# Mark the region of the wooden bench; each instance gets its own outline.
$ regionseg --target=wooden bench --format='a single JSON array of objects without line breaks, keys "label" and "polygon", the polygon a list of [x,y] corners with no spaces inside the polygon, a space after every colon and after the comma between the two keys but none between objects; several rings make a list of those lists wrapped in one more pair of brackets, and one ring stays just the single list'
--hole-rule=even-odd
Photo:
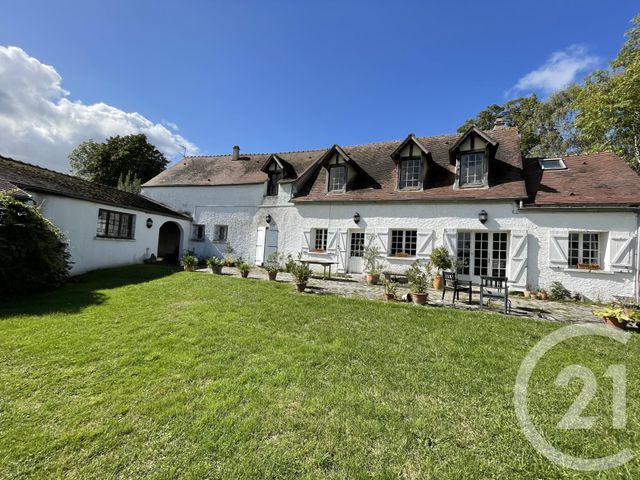
[{"label": "wooden bench", "polygon": [[407,278],[406,274],[389,271],[384,271],[382,273],[386,280],[395,282],[400,283],[407,283]]}]

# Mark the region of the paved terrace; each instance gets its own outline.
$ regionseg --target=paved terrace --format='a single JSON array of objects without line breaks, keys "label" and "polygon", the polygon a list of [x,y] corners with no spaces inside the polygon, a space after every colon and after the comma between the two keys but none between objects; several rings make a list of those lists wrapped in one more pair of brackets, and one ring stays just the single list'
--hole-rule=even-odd
[{"label": "paved terrace", "polygon": [[[602,324],[601,319],[593,315],[594,305],[575,301],[557,302],[546,300],[536,300],[526,299],[518,295],[514,295],[509,297],[512,304],[511,315],[565,323],[579,323]],[[362,275],[349,275],[349,277],[335,277],[325,280],[315,276],[310,279],[307,285],[307,294],[330,295],[336,295],[348,297],[358,297],[384,301],[383,294],[385,288],[381,285],[366,285]],[[452,291],[448,291],[443,303],[441,290],[429,289],[429,296],[428,305],[435,307],[451,306]],[[474,291],[472,305],[467,304],[468,296],[463,293],[460,294],[460,301],[456,301],[452,307],[463,310],[479,310],[479,291]],[[249,273],[249,278],[268,280],[267,273],[263,269],[255,268]],[[483,310],[501,313],[503,303],[493,299]],[[293,283],[292,275],[280,271],[277,278],[281,282]],[[395,297],[400,298],[409,292],[408,285],[400,284]],[[240,276],[236,268],[223,267],[223,274],[227,275]],[[211,272],[207,269],[200,269],[199,272]]]}]

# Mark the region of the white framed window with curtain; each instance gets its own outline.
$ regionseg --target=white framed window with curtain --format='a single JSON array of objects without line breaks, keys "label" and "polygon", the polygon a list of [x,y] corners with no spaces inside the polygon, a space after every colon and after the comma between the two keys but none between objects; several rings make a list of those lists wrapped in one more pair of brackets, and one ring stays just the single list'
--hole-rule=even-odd
[{"label": "white framed window with curtain", "polygon": [[410,157],[408,158],[401,158],[399,165],[399,179],[398,188],[401,190],[414,190],[422,188],[422,164],[423,162],[421,157]]},{"label": "white framed window with curtain", "polygon": [[474,153],[465,153],[461,155],[460,160],[459,187],[469,186],[481,186],[485,184],[486,178],[485,173],[486,171],[485,156],[484,152],[478,152]]},{"label": "white framed window with curtain", "polygon": [[346,165],[331,165],[329,169],[328,192],[342,192],[346,190],[346,186],[347,172]]}]

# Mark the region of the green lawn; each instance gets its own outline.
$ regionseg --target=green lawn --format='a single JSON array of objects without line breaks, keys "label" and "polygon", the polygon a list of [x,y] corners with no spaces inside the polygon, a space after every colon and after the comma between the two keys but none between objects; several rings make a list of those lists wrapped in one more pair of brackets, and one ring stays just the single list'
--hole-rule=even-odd
[{"label": "green lawn", "polygon": [[[172,273],[160,266],[139,266],[91,273],[57,291],[0,304],[0,478],[232,478],[584,478],[586,474],[562,469],[535,452],[519,430],[513,406],[514,381],[522,358],[544,335],[560,327],[556,324],[447,309],[295,293],[291,284],[190,273]],[[640,337],[634,336],[625,348],[605,338],[577,338],[550,352],[540,363],[531,382],[531,408],[537,426],[555,446],[568,453],[589,457],[608,455],[626,447],[636,451],[640,443],[638,420]],[[559,431],[554,428],[582,387],[578,380],[565,389],[553,383],[559,371],[570,363],[590,367],[601,383],[596,397],[583,414],[600,416],[594,431]],[[611,381],[601,377],[608,365],[625,363],[628,374],[628,429],[611,429]],[[631,478],[640,476],[640,464],[636,460],[592,478]]]}]

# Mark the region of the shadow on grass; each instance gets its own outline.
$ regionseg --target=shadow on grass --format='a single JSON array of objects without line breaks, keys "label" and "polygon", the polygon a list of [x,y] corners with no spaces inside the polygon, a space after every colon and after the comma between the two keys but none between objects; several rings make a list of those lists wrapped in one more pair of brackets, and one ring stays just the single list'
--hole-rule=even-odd
[{"label": "shadow on grass", "polygon": [[54,313],[77,313],[87,306],[100,304],[104,302],[107,296],[101,291],[147,282],[170,275],[175,272],[174,268],[163,265],[134,265],[93,271],[85,274],[70,278],[66,284],[59,288],[43,292],[6,299],[0,299],[0,320],[17,315],[44,315]]}]

